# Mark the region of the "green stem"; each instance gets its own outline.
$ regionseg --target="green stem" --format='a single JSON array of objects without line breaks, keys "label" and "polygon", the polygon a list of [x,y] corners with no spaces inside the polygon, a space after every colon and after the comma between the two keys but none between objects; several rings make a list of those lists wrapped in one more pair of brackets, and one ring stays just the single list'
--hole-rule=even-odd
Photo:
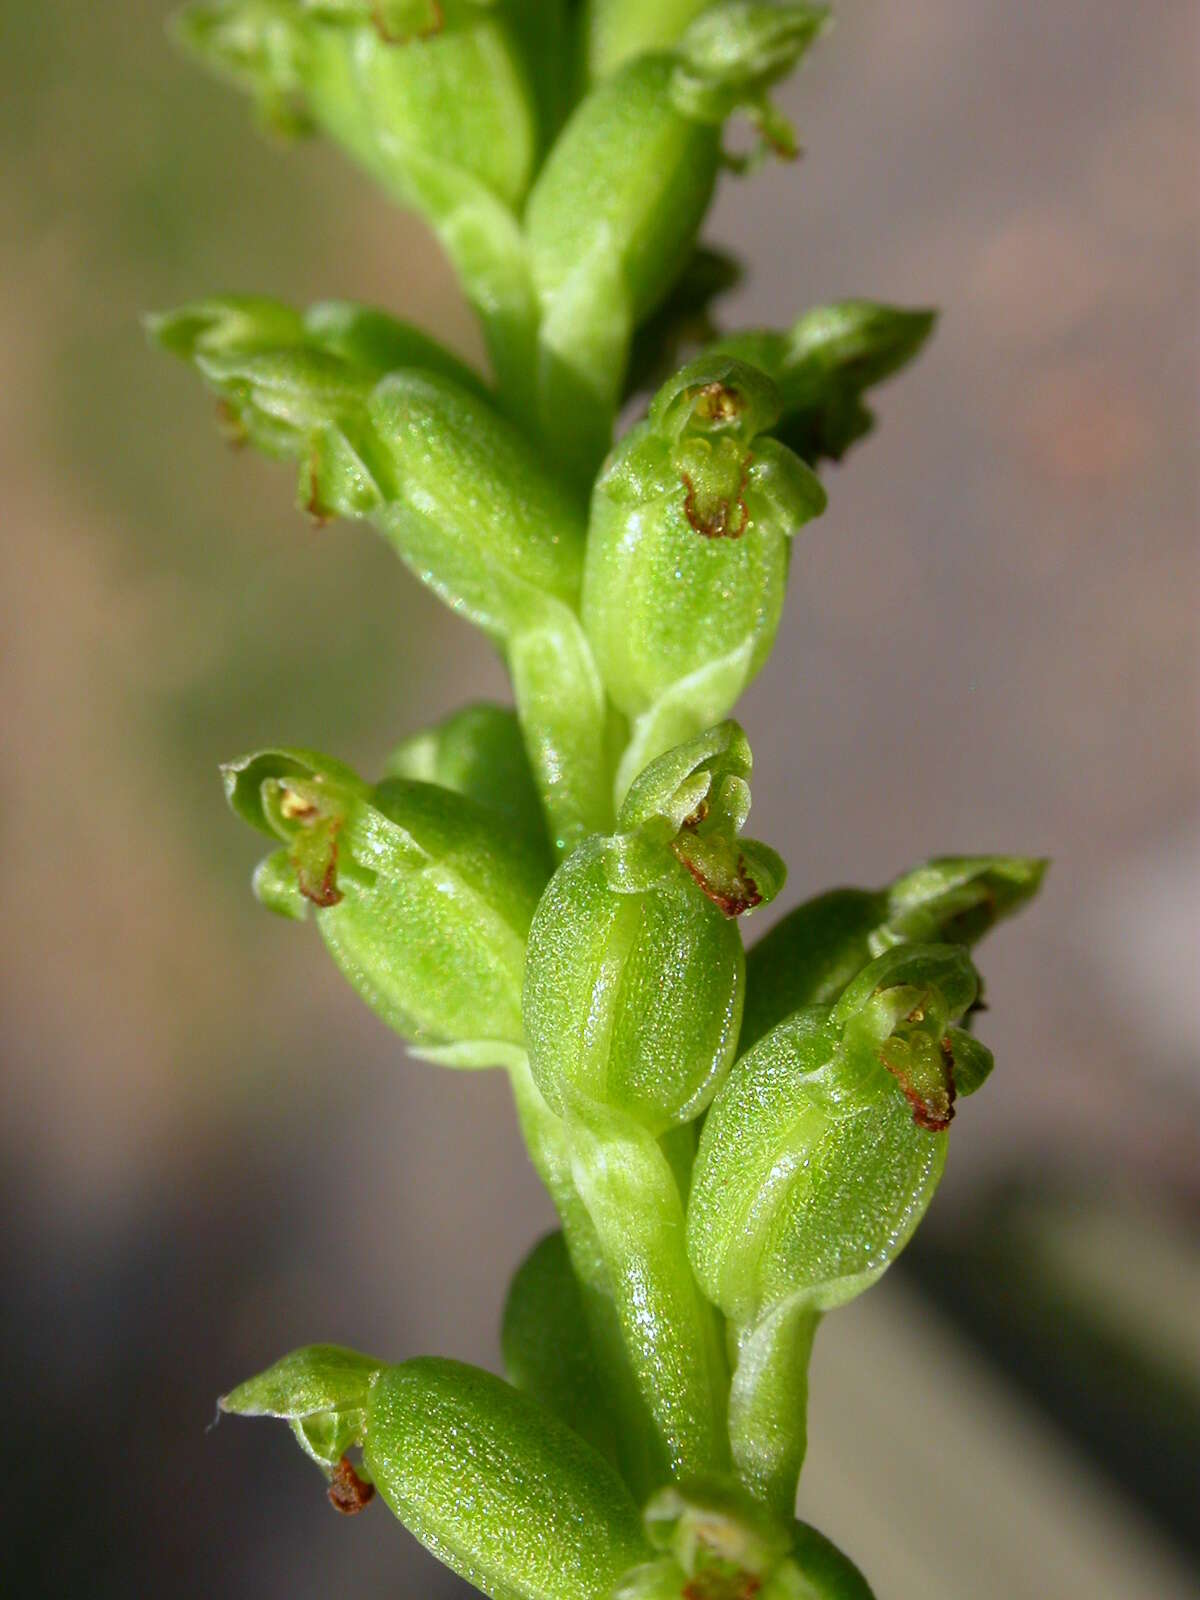
[{"label": "green stem", "polygon": [[595,1229],[630,1363],[644,1401],[654,1421],[670,1473],[676,1478],[728,1469],[729,1444],[725,1429],[727,1372],[717,1316],[698,1291],[686,1256],[684,1211],[675,1175],[657,1139],[629,1116],[577,1100],[567,1120],[575,1184]]},{"label": "green stem", "polygon": [[764,1315],[758,1322],[736,1330],[737,1354],[729,1401],[729,1431],[736,1473],[748,1489],[778,1515],[788,1519],[793,1517],[798,1481],[807,1445],[808,1370],[813,1340],[820,1316],[805,1300],[796,1297]]},{"label": "green stem", "polygon": [[635,1493],[644,1496],[663,1480],[666,1463],[651,1416],[632,1373],[598,1235],[574,1182],[565,1125],[548,1107],[532,1079],[526,1057],[508,1068],[520,1127],[533,1165],[545,1186],[559,1216],[572,1268],[578,1281],[594,1355],[617,1418],[617,1444],[620,1470]]}]

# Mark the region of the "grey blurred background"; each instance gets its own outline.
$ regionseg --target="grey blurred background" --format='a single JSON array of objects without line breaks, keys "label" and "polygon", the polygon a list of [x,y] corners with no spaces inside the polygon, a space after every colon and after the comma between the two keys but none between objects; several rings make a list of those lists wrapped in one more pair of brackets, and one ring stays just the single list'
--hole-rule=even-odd
[{"label": "grey blurred background", "polygon": [[[497,1315],[509,1272],[551,1215],[523,1159],[502,1079],[415,1064],[338,981],[314,937],[259,913],[246,887],[257,847],[224,811],[215,764],[255,743],[303,742],[376,770],[394,740],[472,697],[504,694],[498,663],[360,528],[312,529],[292,512],[289,475],[220,448],[199,385],[142,343],[137,314],[217,289],[377,301],[477,355],[475,332],[427,235],[318,143],[282,152],[253,137],[247,107],[171,53],[157,0],[28,5],[0,2],[0,434],[3,937],[2,1300],[10,1466],[3,1502],[5,1587],[19,1594],[293,1596],[361,1584],[438,1597],[463,1593],[379,1508],[350,1524],[334,1517],[284,1429],[211,1422],[215,1395],[289,1346],[323,1337],[396,1357],[432,1350],[495,1366]],[[883,1286],[828,1322],[817,1343],[812,1441],[800,1508],[853,1550],[885,1599],[1195,1593],[1200,1288],[1196,991],[1200,862],[1196,717],[1197,21],[1187,0],[842,3],[837,26],[783,97],[808,151],[800,166],[725,184],[707,236],[751,265],[725,320],[783,323],[809,302],[856,293],[944,308],[939,336],[917,369],[881,395],[881,430],[830,477],[831,509],[798,546],[782,641],[743,709],[757,758],[755,833],[783,849],[792,872],[780,909],[834,881],[882,882],[930,852],[997,849],[1053,855],[1043,900],[984,949],[998,1073],[956,1123],[949,1175],[919,1246]]]}]

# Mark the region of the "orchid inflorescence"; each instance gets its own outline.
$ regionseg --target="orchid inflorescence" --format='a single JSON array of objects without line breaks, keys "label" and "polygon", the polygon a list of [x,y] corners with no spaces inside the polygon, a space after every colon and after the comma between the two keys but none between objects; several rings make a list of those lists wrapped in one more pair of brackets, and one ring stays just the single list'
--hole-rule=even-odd
[{"label": "orchid inflorescence", "polygon": [[[786,869],[773,849],[747,838],[751,748],[729,712],[769,655],[780,621],[793,536],[826,506],[819,472],[872,428],[865,393],[909,361],[932,330],[932,314],[855,300],[807,311],[786,331],[715,332],[710,308],[737,268],[697,241],[719,174],[797,147],[769,94],[826,27],[824,8],[782,0],[196,0],[178,18],[178,35],[203,61],[248,90],[276,131],[326,133],[433,229],[483,327],[490,378],[384,311],[330,301],[300,312],[268,299],[215,297],[148,320],[155,340],[193,365],[218,396],[223,429],[298,469],[300,505],[316,518],[368,519],[439,598],[486,632],[511,673],[514,709],[479,703],[401,742],[375,783],[312,750],[266,748],[223,769],[231,808],[272,842],[253,883],[268,910],[315,923],[334,960],[370,1007],[427,1061],[509,1073],[522,1133],[562,1223],[517,1269],[502,1319],[504,1379],[445,1359],[386,1362],[328,1345],[300,1349],[223,1398],[225,1411],[286,1418],[342,1511],[359,1511],[376,1492],[438,1558],[496,1600],[737,1600],[870,1595],[858,1569],[793,1511],[805,1447],[808,1360],[819,1319],[875,1282],[908,1241],[937,1187],[958,1102],[981,1085],[993,1062],[970,1028],[981,994],[970,946],[1036,891],[1044,864],[1013,857],[938,858],[879,890],[838,889],[796,907],[745,955],[739,923],[779,893]],[[736,113],[756,129],[758,149],[735,157],[722,139]],[[617,415],[636,403],[641,416],[613,443]]]}]

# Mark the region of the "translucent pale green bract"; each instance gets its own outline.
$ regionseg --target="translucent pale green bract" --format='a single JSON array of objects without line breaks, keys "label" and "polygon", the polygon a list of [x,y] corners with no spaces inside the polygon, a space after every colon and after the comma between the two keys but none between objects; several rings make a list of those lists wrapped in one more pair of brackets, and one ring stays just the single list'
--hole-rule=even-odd
[{"label": "translucent pale green bract", "polygon": [[[248,93],[273,133],[323,134],[433,231],[484,336],[486,375],[390,311],[329,299],[302,310],[251,293],[204,297],[146,319],[153,340],[193,368],[214,397],[220,433],[291,468],[298,506],[315,522],[366,521],[454,616],[482,630],[511,681],[513,706],[476,702],[422,729],[398,719],[388,755],[369,777],[311,749],[268,746],[222,769],[230,808],[270,843],[252,878],[262,906],[293,922],[314,922],[332,959],[367,1005],[426,1063],[506,1072],[522,1137],[560,1221],[516,1270],[504,1308],[499,1347],[508,1378],[436,1357],[387,1362],[330,1344],[298,1349],[223,1397],[223,1411],[285,1420],[344,1514],[381,1500],[440,1561],[497,1600],[873,1600],[854,1563],[793,1513],[806,1446],[809,1355],[822,1318],[873,1283],[904,1248],[937,1189],[956,1115],[992,1072],[992,1055],[972,1030],[981,984],[967,950],[1036,892],[1045,863],[1017,856],[937,857],[878,889],[846,887],[803,900],[745,955],[741,925],[782,891],[787,871],[777,851],[747,835],[753,756],[731,709],[767,661],[784,613],[792,540],[827,504],[817,468],[844,457],[874,426],[867,396],[919,353],[934,314],[857,298],[809,308],[782,328],[719,329],[715,304],[742,268],[700,238],[721,175],[797,154],[796,135],[769,97],[827,26],[824,7],[775,0],[192,0],[175,29],[194,56]],[[394,281],[404,284],[407,223],[399,223]],[[768,775],[781,729],[758,738]]]}]

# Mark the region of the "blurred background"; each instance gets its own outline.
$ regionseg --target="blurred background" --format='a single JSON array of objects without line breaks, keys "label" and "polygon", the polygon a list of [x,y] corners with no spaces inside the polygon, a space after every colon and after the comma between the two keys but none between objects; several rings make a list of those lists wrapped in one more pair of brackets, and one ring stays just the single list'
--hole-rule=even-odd
[{"label": "blurred background", "polygon": [[[0,2],[0,691],[6,752],[0,813],[5,889],[0,1353],[12,1456],[3,1502],[5,1587],[19,1595],[295,1597],[352,1585],[439,1597],[465,1594],[379,1507],[352,1523],[335,1517],[284,1428],[212,1422],[215,1396],[292,1345],[327,1338],[397,1358],[433,1351],[496,1366],[498,1313],[509,1272],[552,1215],[524,1161],[501,1077],[451,1074],[413,1061],[342,985],[312,934],[261,914],[247,886],[259,848],[222,805],[216,762],[268,741],[323,747],[373,772],[397,737],[505,685],[487,645],[447,616],[363,528],[312,528],[293,512],[291,474],[221,448],[200,385],[143,343],[137,315],[218,289],[376,301],[478,355],[477,335],[428,236],[318,142],[283,152],[252,135],[248,107],[171,52],[158,0],[28,5]],[[842,0],[837,26],[782,98],[808,152],[799,166],[725,183],[707,237],[750,263],[724,320],[783,324],[808,303],[855,294],[944,308],[940,333],[916,369],[879,397],[880,430],[829,477],[830,511],[802,537],[780,646],[743,706],[757,760],[754,832],[783,849],[792,875],[778,910],[834,882],[881,883],[933,851],[1012,850],[1055,858],[1042,899],[983,950],[999,1071],[956,1123],[949,1175],[919,1242],[885,1284],[825,1324],[814,1357],[812,1442],[800,1510],[849,1547],[887,1600],[1195,1594],[1200,1476],[1200,1076],[1195,1027],[1200,861],[1196,703],[1197,23],[1188,0],[911,1],[902,7]]]}]

